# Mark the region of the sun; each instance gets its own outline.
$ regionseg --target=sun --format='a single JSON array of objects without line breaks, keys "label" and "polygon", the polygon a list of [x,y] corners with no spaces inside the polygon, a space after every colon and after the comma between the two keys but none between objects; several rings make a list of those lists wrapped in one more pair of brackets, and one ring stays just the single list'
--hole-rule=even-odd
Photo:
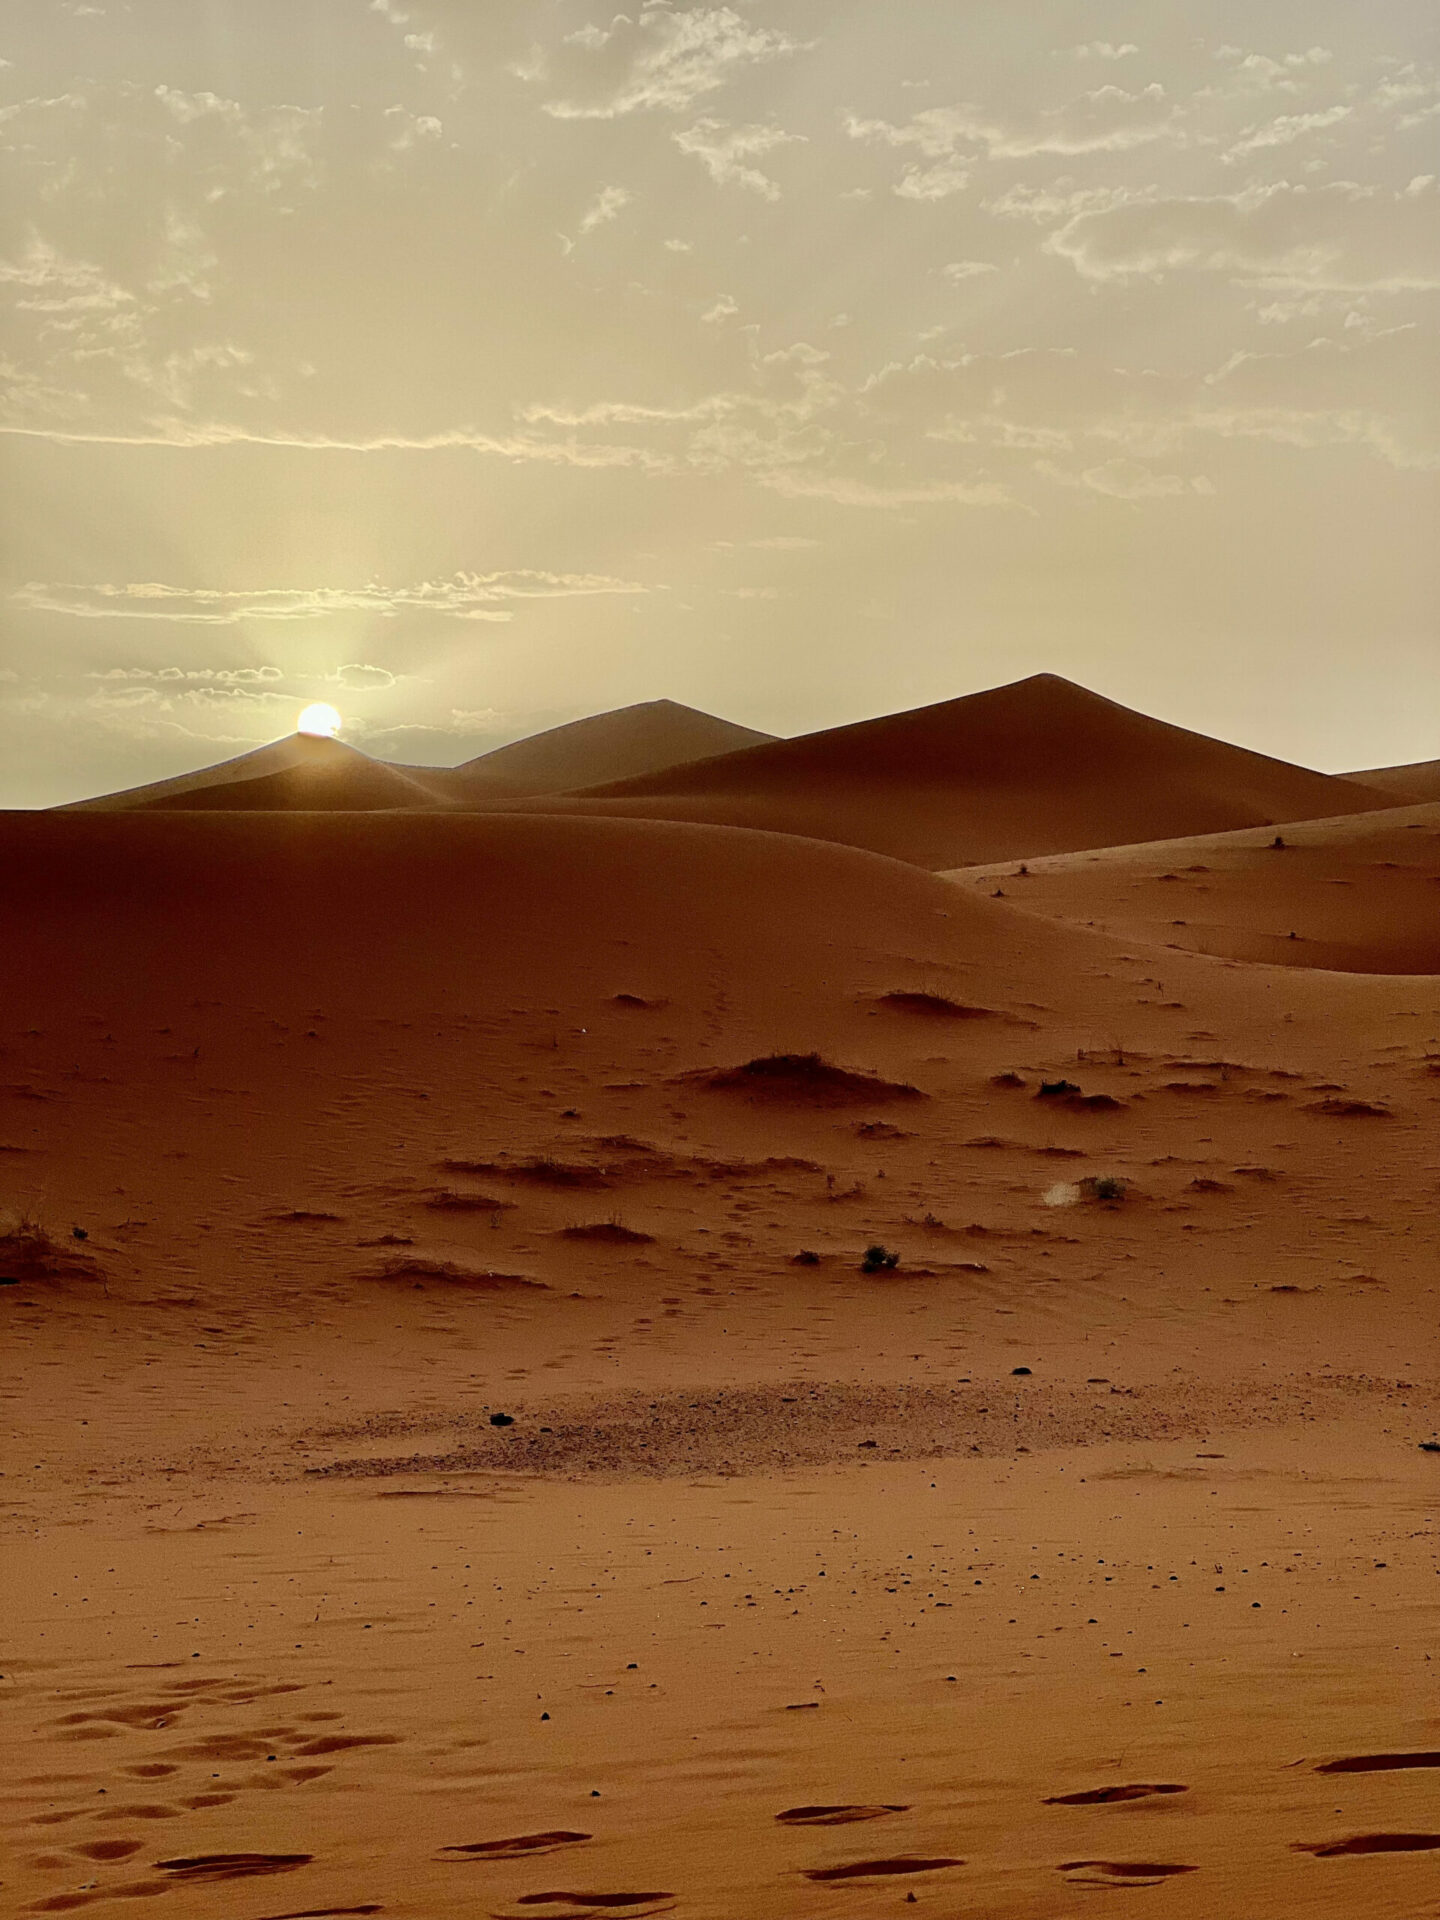
[{"label": "sun", "polygon": [[297,721],[297,731],[302,734],[319,737],[334,737],[342,726],[342,717],[334,707],[325,703],[315,703],[306,707],[300,714]]}]

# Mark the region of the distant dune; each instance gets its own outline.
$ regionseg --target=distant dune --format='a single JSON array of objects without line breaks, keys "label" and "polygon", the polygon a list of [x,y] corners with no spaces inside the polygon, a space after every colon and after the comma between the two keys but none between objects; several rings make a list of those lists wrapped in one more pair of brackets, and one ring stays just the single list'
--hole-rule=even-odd
[{"label": "distant dune", "polygon": [[1393,797],[1396,803],[1410,801],[1423,802],[1440,800],[1440,759],[1356,772],[1345,777],[1373,788]]},{"label": "distant dune", "polygon": [[1023,875],[1012,864],[973,867],[950,876],[988,896],[999,888],[1010,903],[1135,941],[1246,961],[1342,971],[1417,975],[1440,973],[1440,804],[1431,803],[1289,825],[1278,838],[1265,829],[1160,841],[1027,862]]},{"label": "distant dune", "polygon": [[429,784],[426,769],[391,767],[336,739],[297,733],[230,759],[191,773],[75,803],[54,811],[221,810],[369,810],[443,805],[440,784]]},{"label": "distant dune", "polygon": [[952,701],[788,740],[778,740],[666,772],[573,793],[563,803],[616,814],[730,824],[835,840],[935,868],[1360,811],[1376,805],[1376,794],[1351,781],[1315,772],[1141,715],[1051,674]]},{"label": "distant dune", "polygon": [[[342,742],[297,735],[196,773],[78,804],[81,810],[372,811],[402,809],[568,813],[742,827],[837,842],[934,870],[1339,815],[1384,806],[1387,795],[1350,779],[1318,773],[1147,717],[1049,674],[960,699],[793,739],[774,739],[664,700],[585,718],[452,768],[402,767],[374,760]],[[620,779],[614,768],[652,768]]]},{"label": "distant dune", "polygon": [[775,737],[662,698],[573,721],[483,754],[453,770],[463,781],[481,777],[502,781],[514,794],[553,793],[659,773],[691,761],[771,742]]}]

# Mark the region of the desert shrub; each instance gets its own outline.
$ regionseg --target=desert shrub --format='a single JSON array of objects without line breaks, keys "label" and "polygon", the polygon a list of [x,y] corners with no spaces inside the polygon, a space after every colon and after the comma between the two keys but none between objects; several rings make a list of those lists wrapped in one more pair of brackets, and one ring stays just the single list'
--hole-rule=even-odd
[{"label": "desert shrub", "polygon": [[0,1214],[0,1284],[12,1285],[41,1280],[104,1279],[103,1271],[95,1259],[79,1250],[80,1243],[88,1239],[88,1231],[77,1228],[72,1230],[69,1242],[59,1239],[37,1218],[27,1213],[7,1217]]},{"label": "desert shrub", "polygon": [[1095,1201],[1111,1203],[1123,1202],[1127,1196],[1127,1184],[1123,1179],[1116,1176],[1099,1176],[1081,1183]]},{"label": "desert shrub", "polygon": [[861,1263],[863,1272],[870,1273],[892,1270],[898,1266],[900,1257],[898,1252],[887,1249],[882,1243],[875,1243],[866,1248]]}]

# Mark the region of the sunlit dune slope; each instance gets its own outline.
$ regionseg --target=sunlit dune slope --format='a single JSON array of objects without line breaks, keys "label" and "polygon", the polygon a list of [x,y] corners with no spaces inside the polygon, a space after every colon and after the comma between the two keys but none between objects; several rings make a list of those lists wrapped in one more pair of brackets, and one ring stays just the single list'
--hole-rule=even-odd
[{"label": "sunlit dune slope", "polygon": [[462,782],[501,781],[514,793],[551,793],[652,774],[699,758],[724,754],[770,741],[774,737],[663,698],[580,719],[493,750],[464,764],[453,772]]},{"label": "sunlit dune slope", "polygon": [[1294,766],[1139,714],[1053,675],[1039,675],[1004,687],[921,709],[748,749],[647,777],[590,788],[556,804],[639,817],[705,820],[836,840],[935,868],[1362,810],[1375,805],[1375,795],[1349,781]]},{"label": "sunlit dune slope", "polygon": [[1440,803],[1384,810],[1286,826],[1282,835],[1256,830],[1154,842],[1031,861],[1023,874],[1012,864],[972,867],[951,877],[990,897],[998,887],[1007,899],[1042,914],[1108,931],[1126,939],[1244,960],[1313,968],[1392,974],[1440,974]]},{"label": "sunlit dune slope", "polygon": [[436,807],[438,799],[432,790],[398,770],[356,755],[353,762],[300,765],[249,779],[196,786],[184,792],[138,803],[135,811],[313,811],[340,812]]},{"label": "sunlit dune slope", "polygon": [[1440,800],[1440,759],[1368,770],[1345,776],[1391,796],[1395,804]]}]

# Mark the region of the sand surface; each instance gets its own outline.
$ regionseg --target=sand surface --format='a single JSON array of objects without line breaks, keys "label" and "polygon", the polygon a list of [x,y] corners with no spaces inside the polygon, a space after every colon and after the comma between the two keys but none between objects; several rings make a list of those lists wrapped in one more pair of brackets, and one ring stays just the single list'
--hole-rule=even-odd
[{"label": "sand surface", "polygon": [[[995,889],[839,845],[712,826],[543,815],[202,811],[0,815],[0,1202],[45,1230],[0,1247],[4,1459],[3,1910],[211,1916],[871,1916],[910,1911],[1034,1920],[1113,1908],[1186,1916],[1420,1916],[1437,1908],[1435,1599],[1440,1545],[1434,1181],[1440,978],[1166,950],[1113,904],[1153,866],[1056,869]],[[1389,875],[1363,817],[1290,829],[1274,863]],[[1213,870],[1215,918],[1252,915],[1254,854]],[[1346,892],[1357,946],[1377,913],[1367,881]],[[1424,808],[1367,817],[1413,845]]]},{"label": "sand surface", "polygon": [[1102,849],[1076,855],[963,869],[952,877],[986,896],[999,896],[1035,911],[1151,945],[1271,964],[1357,972],[1440,975],[1440,804],[1427,804],[1290,824],[1279,834],[1263,829]]}]

